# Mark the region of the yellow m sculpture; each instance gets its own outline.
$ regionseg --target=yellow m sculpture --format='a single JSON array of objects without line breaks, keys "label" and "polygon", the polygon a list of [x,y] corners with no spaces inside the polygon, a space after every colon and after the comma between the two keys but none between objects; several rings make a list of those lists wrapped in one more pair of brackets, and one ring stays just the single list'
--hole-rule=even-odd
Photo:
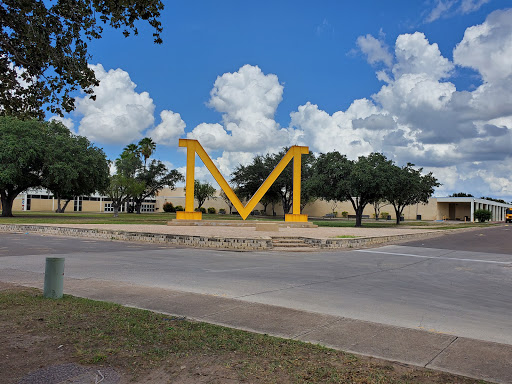
[{"label": "yellow m sculpture", "polygon": [[194,183],[195,157],[196,152],[240,215],[245,220],[291,160],[293,159],[293,197],[292,214],[285,214],[285,221],[292,222],[307,222],[307,215],[301,214],[300,209],[301,183],[301,155],[310,153],[308,147],[300,146],[292,146],[253,196],[245,206],[241,202],[198,141],[189,139],[179,139],[179,147],[187,147],[186,184],[185,196],[186,194],[185,211],[178,211],[176,218],[179,220],[201,220],[202,216],[201,212],[194,212]]}]

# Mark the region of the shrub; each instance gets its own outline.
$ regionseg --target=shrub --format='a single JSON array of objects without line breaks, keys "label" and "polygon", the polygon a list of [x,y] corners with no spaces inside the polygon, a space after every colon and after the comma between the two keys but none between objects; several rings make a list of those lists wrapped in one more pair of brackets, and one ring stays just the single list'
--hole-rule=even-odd
[{"label": "shrub", "polygon": [[347,218],[348,216],[348,212],[347,211],[343,211],[341,214],[343,218]]},{"label": "shrub", "polygon": [[164,202],[163,208],[164,212],[169,212],[171,213],[176,212],[176,209],[171,202],[166,202],[165,204]]},{"label": "shrub", "polygon": [[206,209],[203,207],[200,208],[196,207],[195,210],[196,212],[200,212],[204,214],[206,214]]},{"label": "shrub", "polygon": [[338,212],[336,211],[333,212],[333,217],[337,217],[338,216]]},{"label": "shrub", "polygon": [[387,212],[382,212],[381,211],[380,216],[382,219],[387,219],[387,218],[389,215],[389,213]]},{"label": "shrub", "polygon": [[208,213],[210,214],[214,214],[216,213],[216,209],[213,207],[209,207],[207,210]]},{"label": "shrub", "polygon": [[219,209],[219,214],[226,214],[226,209],[222,208]]},{"label": "shrub", "polygon": [[479,222],[484,222],[490,220],[492,217],[492,212],[488,210],[481,209],[474,211],[474,216],[476,220],[477,218]]},{"label": "shrub", "polygon": [[181,205],[177,205],[175,208],[175,211],[184,211],[184,209]]}]

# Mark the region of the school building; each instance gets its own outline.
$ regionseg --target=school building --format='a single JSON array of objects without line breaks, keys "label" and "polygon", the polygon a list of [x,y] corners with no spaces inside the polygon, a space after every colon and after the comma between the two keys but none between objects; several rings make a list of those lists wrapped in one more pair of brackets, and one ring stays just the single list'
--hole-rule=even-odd
[{"label": "school building", "polygon": [[[470,197],[432,197],[427,204],[417,204],[408,206],[404,209],[403,216],[405,220],[448,220],[475,221],[474,212],[479,209],[485,209],[492,212],[492,221],[505,221],[505,210],[511,206],[489,200]],[[55,212],[58,204],[57,199],[49,192],[45,190],[30,190],[16,197],[13,207],[13,211],[24,211]],[[156,213],[163,212],[163,206],[166,202],[170,202],[175,206],[185,206],[185,189],[181,187],[172,190],[168,188],[161,190],[156,196],[146,199],[142,205],[141,212],[147,213],[152,212]],[[317,200],[305,206],[302,212],[311,217],[323,217],[327,215],[331,216],[334,211],[337,217],[342,217],[343,213],[348,216],[355,215],[354,209],[349,201],[340,202]],[[113,212],[112,202],[106,196],[96,195],[77,197],[68,204],[65,212],[87,212],[108,213]],[[229,213],[229,206],[220,196],[220,189],[216,198],[207,200],[202,207],[206,208],[213,207],[217,212],[222,209]],[[380,205],[380,216],[386,218],[390,216],[390,220],[395,220],[395,213],[392,205],[384,203]],[[363,213],[367,218],[374,218],[375,211],[373,205],[367,205]],[[274,207],[276,215],[283,215],[283,210],[281,204]],[[128,212],[131,204],[127,203],[121,208],[121,212]],[[255,214],[262,214],[263,206],[258,204]],[[272,208],[269,204],[266,211],[268,215],[272,215]]]}]

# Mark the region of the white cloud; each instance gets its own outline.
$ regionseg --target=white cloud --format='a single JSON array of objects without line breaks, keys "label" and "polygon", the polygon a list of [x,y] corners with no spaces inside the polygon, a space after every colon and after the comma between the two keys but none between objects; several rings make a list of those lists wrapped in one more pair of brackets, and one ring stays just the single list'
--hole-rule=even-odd
[{"label": "white cloud", "polygon": [[382,41],[377,39],[368,33],[366,36],[359,36],[356,41],[356,43],[359,48],[367,57],[367,59],[370,64],[375,64],[381,62],[390,67],[392,64],[393,57],[390,52],[386,44]]},{"label": "white cloud", "polygon": [[432,22],[438,19],[444,14],[451,10],[454,5],[456,4],[456,0],[437,0],[436,6],[435,6],[429,14],[426,20],[426,22]]},{"label": "white cloud", "polygon": [[467,14],[476,11],[481,8],[485,4],[491,0],[437,0],[433,9],[429,13],[425,21],[428,23],[432,22],[442,17],[445,17],[462,14]]},{"label": "white cloud", "polygon": [[178,140],[180,136],[184,135],[185,131],[186,124],[181,118],[180,114],[167,110],[163,110],[160,114],[161,119],[161,123],[154,128],[148,131],[145,135],[152,138],[156,144],[171,146],[175,146],[178,144]]},{"label": "white cloud", "polygon": [[463,13],[469,13],[478,10],[482,6],[490,1],[491,0],[462,0],[460,7],[460,11]]},{"label": "white cloud", "polygon": [[282,99],[283,87],[279,82],[277,76],[273,74],[265,75],[258,66],[245,65],[236,72],[232,73],[226,73],[218,77],[210,94],[208,105],[222,114],[222,124],[200,124],[189,133],[187,137],[201,140],[209,149],[225,149],[231,151],[262,151],[278,143],[287,144],[288,134],[286,130],[281,129],[274,119],[275,112]]},{"label": "white cloud", "polygon": [[512,9],[501,11],[495,11],[488,16],[484,23],[466,29],[463,40],[457,45],[453,53],[454,57],[454,62],[459,65],[472,68],[478,71],[482,75],[484,82],[497,82],[512,76]]},{"label": "white cloud", "polygon": [[396,79],[405,74],[420,74],[428,76],[436,80],[449,77],[454,67],[453,63],[441,55],[438,45],[436,43],[430,44],[423,33],[416,32],[412,34],[405,34],[398,36],[395,46],[395,52],[397,63],[393,68],[393,73]]},{"label": "white cloud", "polygon": [[135,90],[136,84],[132,82],[128,73],[120,69],[106,71],[101,64],[91,66],[101,84],[95,88],[96,101],[92,100],[87,96],[76,99],[76,113],[83,115],[78,128],[78,133],[87,137],[91,140],[99,143],[118,144],[126,144],[142,138],[142,132],[152,125],[154,121],[154,111],[155,107],[152,100],[147,92],[137,93]]}]

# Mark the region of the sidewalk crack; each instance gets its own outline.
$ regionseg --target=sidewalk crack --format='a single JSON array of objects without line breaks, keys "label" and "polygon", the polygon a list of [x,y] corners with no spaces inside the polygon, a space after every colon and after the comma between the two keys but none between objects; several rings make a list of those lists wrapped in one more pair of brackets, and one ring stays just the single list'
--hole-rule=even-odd
[{"label": "sidewalk crack", "polygon": [[460,337],[456,336],[449,344],[438,353],[428,362],[424,365],[425,368],[429,365],[438,357],[447,349]]}]

